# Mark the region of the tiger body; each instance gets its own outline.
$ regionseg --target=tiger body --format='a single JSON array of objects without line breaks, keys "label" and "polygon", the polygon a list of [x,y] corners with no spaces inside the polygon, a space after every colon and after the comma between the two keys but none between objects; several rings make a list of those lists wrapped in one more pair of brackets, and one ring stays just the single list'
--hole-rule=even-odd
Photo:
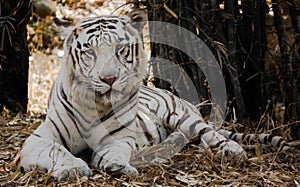
[{"label": "tiger body", "polygon": [[186,143],[194,138],[200,138],[202,146],[220,147],[219,154],[228,151],[239,158],[247,156],[242,147],[235,142],[226,138],[204,121],[195,106],[175,96],[170,92],[156,88],[147,87],[142,85],[142,81],[146,74],[146,58],[141,39],[137,29],[132,24],[128,17],[102,16],[93,18],[87,18],[78,23],[69,30],[65,42],[65,57],[63,65],[51,92],[46,119],[25,142],[19,154],[18,164],[28,170],[36,166],[41,170],[48,172],[53,176],[61,180],[77,176],[88,176],[93,174],[85,161],[74,156],[88,148],[94,151],[90,160],[94,167],[100,168],[108,172],[134,175],[138,174],[138,170],[129,163],[135,153],[147,146],[166,143],[179,134]]}]

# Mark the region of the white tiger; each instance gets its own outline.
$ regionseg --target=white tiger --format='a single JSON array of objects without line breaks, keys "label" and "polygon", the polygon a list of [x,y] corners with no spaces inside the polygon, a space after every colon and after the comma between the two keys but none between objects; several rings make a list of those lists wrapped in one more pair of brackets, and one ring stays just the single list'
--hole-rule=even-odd
[{"label": "white tiger", "polygon": [[[84,150],[89,149],[93,151],[91,162],[94,167],[100,168],[107,172],[131,175],[138,175],[137,169],[130,164],[130,160],[134,157],[134,153],[144,147],[162,143],[170,142],[173,137],[179,134],[187,141],[197,137],[201,144],[220,148],[219,153],[230,153],[238,159],[246,157],[246,153],[240,145],[218,133],[202,119],[201,115],[193,105],[164,90],[142,86],[142,81],[146,74],[146,57],[138,29],[135,28],[132,20],[125,16],[102,16],[98,17],[88,18],[82,20],[74,26],[68,27],[69,33],[65,40],[64,46],[65,56],[64,63],[51,92],[47,116],[45,120],[25,142],[16,160],[17,164],[27,170],[37,166],[41,170],[48,172],[59,180],[73,179],[77,176],[92,176],[91,168],[82,159],[75,156]],[[61,27],[66,24],[57,22]]]}]

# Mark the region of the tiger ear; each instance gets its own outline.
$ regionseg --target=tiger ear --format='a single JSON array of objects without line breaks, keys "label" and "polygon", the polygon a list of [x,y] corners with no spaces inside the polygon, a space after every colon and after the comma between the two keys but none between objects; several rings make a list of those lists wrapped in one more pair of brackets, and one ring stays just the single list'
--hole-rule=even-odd
[{"label": "tiger ear", "polygon": [[54,18],[53,21],[57,27],[58,29],[58,31],[62,37],[67,38],[65,39],[65,43],[68,47],[71,42],[71,37],[72,39],[71,34],[73,29],[72,24],[72,22],[67,20],[56,18]]},{"label": "tiger ear", "polygon": [[145,10],[141,9],[136,9],[130,12],[127,12],[126,14],[131,20],[131,25],[135,28],[140,32],[142,32],[143,29],[146,23],[147,19],[147,14]]},{"label": "tiger ear", "polygon": [[56,18],[54,18],[53,21],[58,28],[60,33],[64,36],[68,35],[70,30],[72,30],[72,26],[71,28],[72,22],[67,20]]},{"label": "tiger ear", "polygon": [[62,27],[60,26],[67,28],[65,27],[70,27],[68,26],[72,25],[72,21],[71,23],[70,21],[58,18],[55,17],[53,20],[55,24],[59,27]]}]

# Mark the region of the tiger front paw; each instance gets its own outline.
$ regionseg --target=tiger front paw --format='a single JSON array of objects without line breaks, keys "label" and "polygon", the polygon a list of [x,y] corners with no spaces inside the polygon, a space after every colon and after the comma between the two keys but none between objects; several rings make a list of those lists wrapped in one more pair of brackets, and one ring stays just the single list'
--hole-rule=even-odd
[{"label": "tiger front paw", "polygon": [[221,145],[221,151],[220,149],[217,153],[217,155],[222,156],[224,156],[229,159],[232,160],[239,162],[243,160],[247,159],[247,155],[242,146],[235,142],[231,140],[224,142]]},{"label": "tiger front paw", "polygon": [[83,160],[79,158],[75,158],[73,162],[74,163],[69,164],[65,163],[65,164],[56,165],[54,169],[52,171],[51,175],[56,178],[60,181],[73,180],[77,178],[77,177],[90,176],[92,175],[92,171],[91,170],[88,166]]},{"label": "tiger front paw", "polygon": [[126,164],[122,165],[122,164],[115,163],[111,163],[109,164],[104,168],[105,172],[115,175],[126,174],[124,175],[137,176],[139,174],[136,168],[131,166],[132,165]]}]

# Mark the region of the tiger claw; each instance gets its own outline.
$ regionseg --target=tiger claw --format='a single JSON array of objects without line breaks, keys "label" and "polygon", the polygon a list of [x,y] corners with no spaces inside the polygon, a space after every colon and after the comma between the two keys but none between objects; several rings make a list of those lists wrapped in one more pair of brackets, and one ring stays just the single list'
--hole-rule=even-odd
[{"label": "tiger claw", "polygon": [[244,160],[247,159],[247,155],[243,148],[237,143],[233,141],[230,140],[230,141],[222,143],[225,145],[221,145],[222,149],[217,152],[217,155],[224,156],[231,159],[239,162]]},{"label": "tiger claw", "polygon": [[76,163],[75,163],[71,165],[64,165],[55,169],[52,170],[54,171],[50,174],[54,177],[58,179],[58,181],[62,181],[73,180],[77,178],[78,177],[88,176],[88,177],[92,175],[92,171],[84,161],[78,158],[75,159]]},{"label": "tiger claw", "polygon": [[127,165],[122,165],[115,163],[110,164],[108,167],[106,167],[105,171],[108,173],[114,174],[115,175],[122,174],[134,176],[138,176],[139,173],[136,168],[131,166],[132,165],[126,164]]}]

